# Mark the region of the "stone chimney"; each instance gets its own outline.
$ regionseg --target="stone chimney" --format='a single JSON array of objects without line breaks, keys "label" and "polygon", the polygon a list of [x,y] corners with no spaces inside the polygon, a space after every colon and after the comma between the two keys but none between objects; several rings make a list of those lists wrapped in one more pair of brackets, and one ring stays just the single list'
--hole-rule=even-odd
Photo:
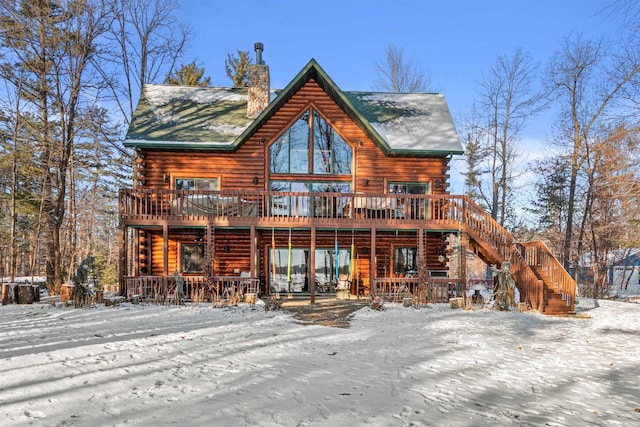
[{"label": "stone chimney", "polygon": [[252,119],[256,118],[269,104],[270,81],[269,68],[262,59],[262,53],[265,47],[259,42],[254,44],[254,48],[256,53],[256,64],[248,67],[248,93],[247,116]]}]

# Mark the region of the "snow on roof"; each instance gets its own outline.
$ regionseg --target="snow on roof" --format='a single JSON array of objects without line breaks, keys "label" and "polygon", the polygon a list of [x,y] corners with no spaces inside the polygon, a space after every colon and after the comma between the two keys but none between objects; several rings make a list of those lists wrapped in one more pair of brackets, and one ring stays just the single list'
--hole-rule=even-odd
[{"label": "snow on roof", "polygon": [[443,94],[417,93],[381,93],[359,92],[345,92],[345,94],[363,116],[387,142],[392,150],[409,151],[433,151],[462,152],[462,148],[445,99]]},{"label": "snow on roof", "polygon": [[17,283],[31,283],[32,279],[34,284],[41,283],[45,283],[46,281],[46,276],[21,276],[17,277],[14,277],[13,281],[11,281],[9,277],[4,277],[0,278],[1,283],[10,283],[8,282]]},{"label": "snow on roof", "polygon": [[241,93],[236,89],[224,87],[201,87],[187,86],[165,85],[146,85],[144,93],[149,104],[158,107],[168,104],[173,101],[178,100],[191,100],[201,104],[212,104],[221,100],[246,102],[247,96],[245,89]]},{"label": "snow on roof", "polygon": [[[247,88],[200,87],[157,85],[146,85],[125,140],[125,145],[130,146],[149,144],[178,146],[182,143],[207,143],[211,149],[217,146],[231,146],[253,122],[246,117]],[[459,154],[463,151],[445,99],[442,94],[408,93],[344,92],[345,96],[353,105],[359,115],[368,122],[394,152],[438,152]],[[272,90],[272,98],[279,92]]]},{"label": "snow on roof", "polygon": [[198,87],[163,85],[146,85],[144,89],[125,140],[125,145],[137,145],[144,142],[222,143],[231,144],[249,125],[252,121],[246,117],[247,88]]},{"label": "snow on roof", "polygon": [[[635,263],[640,255],[640,249],[636,248],[628,248],[624,249],[619,249],[608,252],[605,254],[606,258],[606,265],[610,266],[615,265],[624,265],[630,263]],[[591,267],[592,261],[592,252],[584,252],[579,259],[579,265],[582,267]]]}]

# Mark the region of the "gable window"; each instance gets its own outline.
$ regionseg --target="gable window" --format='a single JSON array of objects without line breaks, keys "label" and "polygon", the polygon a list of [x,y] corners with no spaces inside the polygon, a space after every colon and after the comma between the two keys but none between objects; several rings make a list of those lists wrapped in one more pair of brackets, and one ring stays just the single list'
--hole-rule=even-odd
[{"label": "gable window", "polygon": [[321,116],[314,110],[313,131],[313,174],[351,174],[352,155],[351,148]]},{"label": "gable window", "polygon": [[204,256],[204,244],[181,244],[181,269],[183,273],[200,273],[202,272]]},{"label": "gable window", "polygon": [[175,178],[175,190],[208,190],[215,191],[219,190],[219,180],[216,178]]},{"label": "gable window", "polygon": [[327,121],[315,109],[311,108],[303,113],[269,148],[270,162],[270,173],[276,174],[342,175],[351,175],[352,163],[352,149]]}]

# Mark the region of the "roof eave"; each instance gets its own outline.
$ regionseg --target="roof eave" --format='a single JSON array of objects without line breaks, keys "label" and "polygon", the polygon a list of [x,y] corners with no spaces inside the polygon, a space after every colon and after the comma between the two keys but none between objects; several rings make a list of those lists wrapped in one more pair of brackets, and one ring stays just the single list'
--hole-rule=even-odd
[{"label": "roof eave", "polygon": [[465,152],[461,150],[425,150],[403,149],[392,149],[390,153],[391,156],[427,156],[444,157],[454,155],[461,155]]},{"label": "roof eave", "polygon": [[233,143],[236,147],[242,144],[249,138],[283,105],[300,89],[312,78],[317,82],[320,86],[334,101],[340,105],[348,116],[357,123],[366,134],[387,154],[391,154],[392,150],[386,141],[371,125],[360,113],[317,62],[315,59],[311,59],[308,63],[261,113],[241,135],[239,135]]},{"label": "roof eave", "polygon": [[169,149],[188,150],[209,150],[230,151],[234,151],[236,148],[233,143],[227,142],[207,142],[207,143],[191,141],[154,141],[146,140],[128,139],[123,142],[124,147],[131,148]]}]

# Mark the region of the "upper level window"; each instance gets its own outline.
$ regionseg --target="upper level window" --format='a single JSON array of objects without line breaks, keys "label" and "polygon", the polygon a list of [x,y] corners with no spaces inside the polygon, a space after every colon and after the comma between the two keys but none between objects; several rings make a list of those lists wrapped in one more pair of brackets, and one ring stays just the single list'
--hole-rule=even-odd
[{"label": "upper level window", "polygon": [[219,182],[217,178],[175,178],[175,190],[208,190],[215,191],[219,190]]},{"label": "upper level window", "polygon": [[429,212],[428,205],[428,199],[417,197],[403,197],[400,195],[424,195],[429,194],[429,183],[424,183],[391,182],[388,186],[388,193],[399,195],[398,200],[398,206],[396,214],[400,217],[415,219],[422,219],[427,217]]},{"label": "upper level window", "polygon": [[351,174],[352,152],[351,148],[329,124],[314,110],[313,132],[314,130],[313,143],[313,174]]},{"label": "upper level window", "polygon": [[396,182],[394,183],[389,183],[388,189],[388,193],[393,194],[429,194],[429,185],[426,183],[400,183]]},{"label": "upper level window", "polygon": [[270,148],[270,172],[277,174],[304,174],[327,175],[347,175],[351,173],[352,157],[352,149],[316,110],[310,109],[302,114],[281,136]]}]

